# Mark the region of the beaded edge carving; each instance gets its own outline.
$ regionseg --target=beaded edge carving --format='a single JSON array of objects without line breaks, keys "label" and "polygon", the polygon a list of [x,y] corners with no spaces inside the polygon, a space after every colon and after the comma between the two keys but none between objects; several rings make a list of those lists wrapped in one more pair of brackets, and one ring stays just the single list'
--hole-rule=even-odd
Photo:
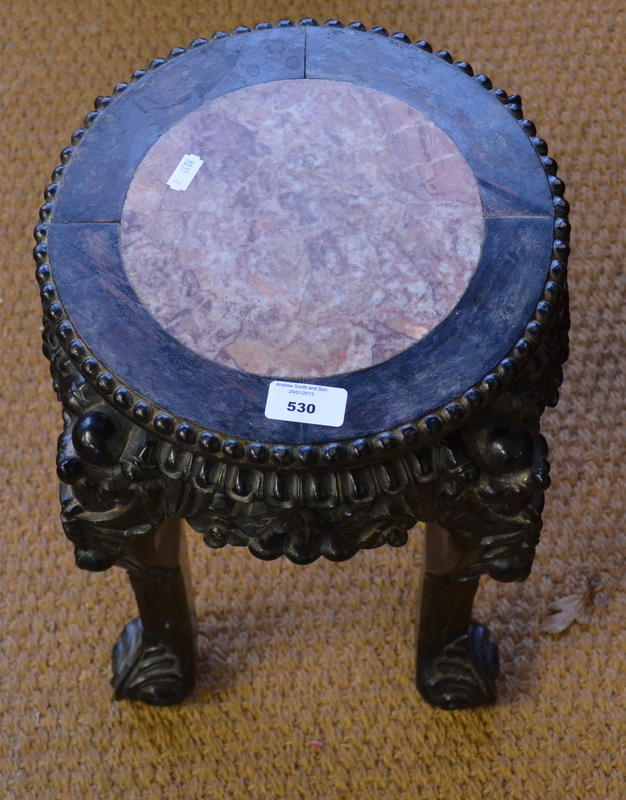
[{"label": "beaded edge carving", "polygon": [[[96,98],[93,111],[86,115],[83,127],[73,131],[70,146],[61,151],[60,164],[52,173],[52,183],[46,188],[39,222],[34,231],[36,245],[33,252],[46,326],[54,327],[61,346],[89,383],[123,415],[159,437],[180,447],[216,460],[289,471],[331,465],[337,468],[373,463],[415,450],[451,432],[490,404],[522,371],[540,346],[555,315],[566,279],[570,228],[568,220],[569,204],[564,198],[565,185],[557,175],[557,162],[549,156],[546,142],[537,136],[535,125],[523,116],[520,97],[494,87],[486,75],[475,75],[470,64],[463,61],[455,62],[447,50],[436,51],[425,41],[414,42],[403,32],[391,34],[381,26],[368,29],[359,22],[348,24],[347,29],[390,38],[432,54],[455,67],[495,96],[526,132],[544,167],[553,197],[554,231],[552,258],[542,296],[522,336],[506,355],[478,382],[450,402],[411,422],[369,436],[314,445],[290,445],[253,441],[202,428],[172,414],[140,396],[115,377],[94,356],[76,334],[58,297],[48,257],[47,231],[55,197],[65,167],[89,127],[131,84],[119,83],[110,95]],[[216,32],[210,40],[199,38],[191,42],[188,49],[207,46],[212,41],[257,30],[295,26],[293,20],[281,19],[274,25],[263,21],[252,28],[240,25],[231,32]],[[132,84],[169,61],[185,54],[187,48],[173,48],[167,57],[154,59],[145,70],[135,71],[129,80]],[[319,26],[315,19],[305,18],[296,23],[300,26]],[[323,23],[328,27],[343,28],[343,23],[334,19]],[[50,360],[54,355],[44,337],[44,355]]]}]

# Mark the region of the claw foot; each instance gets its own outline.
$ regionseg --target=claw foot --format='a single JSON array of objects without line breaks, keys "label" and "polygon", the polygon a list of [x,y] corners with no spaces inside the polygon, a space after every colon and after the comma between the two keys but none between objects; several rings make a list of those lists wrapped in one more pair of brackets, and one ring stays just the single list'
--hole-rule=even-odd
[{"label": "claw foot", "polygon": [[119,640],[114,646],[112,655],[113,675],[111,683],[115,690],[115,700],[125,699],[138,700],[156,706],[174,705],[182,701],[191,691],[194,685],[193,661],[182,659],[166,645],[155,641],[144,633],[141,619],[135,619],[126,625]]},{"label": "claw foot", "polygon": [[498,649],[496,644],[491,642],[487,628],[477,623],[471,623],[468,627],[467,632],[445,646],[442,651],[418,664],[417,686],[424,699],[432,705],[448,710],[469,708],[492,704],[496,699],[495,680],[499,671]]}]

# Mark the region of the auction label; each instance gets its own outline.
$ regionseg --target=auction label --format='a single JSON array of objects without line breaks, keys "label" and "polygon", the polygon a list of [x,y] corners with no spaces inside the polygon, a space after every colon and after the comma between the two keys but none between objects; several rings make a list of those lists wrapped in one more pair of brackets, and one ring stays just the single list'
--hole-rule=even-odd
[{"label": "auction label", "polygon": [[168,186],[176,191],[186,191],[195,176],[204,162],[199,156],[191,154],[185,154],[179,163],[167,182]]},{"label": "auction label", "polygon": [[269,387],[265,410],[265,416],[270,419],[338,427],[343,425],[348,394],[345,389],[333,387],[280,381],[272,381]]}]

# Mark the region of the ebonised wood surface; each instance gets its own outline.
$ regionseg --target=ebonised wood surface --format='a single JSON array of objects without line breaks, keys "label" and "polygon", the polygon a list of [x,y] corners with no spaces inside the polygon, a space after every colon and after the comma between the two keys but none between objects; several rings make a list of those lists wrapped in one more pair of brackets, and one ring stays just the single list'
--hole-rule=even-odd
[{"label": "ebonised wood surface", "polygon": [[[520,107],[505,102],[448,60],[399,40],[335,27],[291,26],[214,39],[161,64],[141,76],[89,120],[89,130],[80,135],[56,193],[48,234],[49,257],[59,301],[80,341],[76,353],[85,345],[100,365],[82,373],[103,393],[102,371],[123,385],[118,408],[129,415],[132,403],[146,403],[174,418],[158,432],[170,435],[180,421],[231,437],[290,445],[352,440],[425,418],[471,389],[480,402],[457,403],[454,412],[439,414],[430,432],[439,433],[473,414],[511,380],[518,365],[508,356],[535,313],[550,274],[556,213],[549,179],[537,149],[532,123],[522,119]],[[340,428],[268,420],[263,413],[270,379],[242,373],[203,359],[167,334],[141,305],[125,274],[119,244],[120,215],[129,182],[149,147],[178,120],[207,100],[255,83],[277,80],[318,78],[351,81],[389,93],[424,112],[451,137],[474,171],[482,199],[486,233],[479,265],[469,287],[450,316],[412,347],[386,362],[357,372],[311,381],[348,390],[348,404],[344,425]],[[542,326],[533,341],[522,341],[522,362],[540,342]],[[479,389],[484,376],[499,368],[487,392]]]}]

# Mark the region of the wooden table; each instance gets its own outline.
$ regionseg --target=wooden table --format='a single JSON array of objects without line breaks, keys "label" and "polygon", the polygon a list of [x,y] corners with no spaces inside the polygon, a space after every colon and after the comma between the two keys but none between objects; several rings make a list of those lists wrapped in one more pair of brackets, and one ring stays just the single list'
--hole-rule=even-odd
[{"label": "wooden table", "polygon": [[481,573],[503,581],[524,580],[531,571],[550,465],[538,424],[545,405],[555,405],[567,351],[567,202],[546,145],[522,113],[521,102],[445,52],[379,28],[307,20],[236,29],[173,51],[96,101],[53,174],[35,231],[37,272],[44,309],[44,347],[67,424],[59,442],[62,519],[79,567],[99,572],[117,563],[128,571],[141,616],[127,625],[113,653],[115,696],[161,705],[182,701],[194,684],[194,641],[181,519],[202,533],[208,546],[243,545],[262,560],[286,556],[297,564],[350,558],[363,548],[403,545],[416,521],[428,522],[418,647],[418,688],[429,703],[450,709],[494,702],[498,650],[470,613]]}]

